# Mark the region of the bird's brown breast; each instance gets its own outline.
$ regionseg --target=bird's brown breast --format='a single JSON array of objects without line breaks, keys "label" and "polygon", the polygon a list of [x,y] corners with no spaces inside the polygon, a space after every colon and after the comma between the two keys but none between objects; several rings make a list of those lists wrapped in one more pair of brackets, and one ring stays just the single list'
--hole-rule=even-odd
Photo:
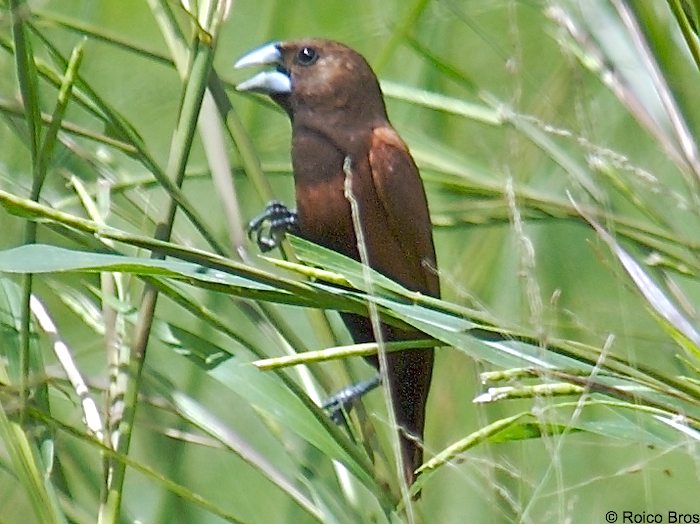
[{"label": "bird's brown breast", "polygon": [[368,156],[359,153],[353,154],[342,151],[327,138],[317,133],[304,130],[296,133],[293,139],[293,152],[297,207],[300,233],[305,238],[355,259],[360,260],[350,201],[345,190],[347,173],[343,169],[345,159],[349,158],[351,197],[357,205],[358,214],[356,218],[362,229],[370,266],[374,269],[412,289],[417,288],[416,272],[421,273],[421,269],[407,263],[397,240],[388,228],[386,212],[379,199],[371,175]]}]

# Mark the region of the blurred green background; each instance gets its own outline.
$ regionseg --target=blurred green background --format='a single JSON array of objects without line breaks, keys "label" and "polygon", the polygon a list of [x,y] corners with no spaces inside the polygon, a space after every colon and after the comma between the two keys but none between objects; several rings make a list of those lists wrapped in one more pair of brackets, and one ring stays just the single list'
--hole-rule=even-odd
[{"label": "blurred green background", "polygon": [[[675,396],[668,378],[696,387],[698,346],[676,317],[662,319],[671,310],[696,323],[699,205],[696,135],[699,126],[697,36],[688,20],[697,22],[698,2],[468,0],[234,1],[217,35],[213,68],[227,84],[229,98],[277,199],[293,203],[288,117],[258,96],[238,94],[230,87],[252,73],[231,68],[238,56],[268,41],[315,35],[340,40],[364,54],[382,82],[392,123],[408,143],[421,171],[430,202],[444,301],[481,312],[508,333],[527,333],[546,354],[549,341],[589,344],[603,374],[609,359],[644,368]],[[700,474],[696,434],[661,426],[647,413],[596,402],[576,406],[577,398],[536,397],[480,404],[471,401],[487,389],[478,373],[497,369],[469,345],[439,349],[425,428],[427,458],[490,423],[521,412],[531,411],[541,438],[526,438],[526,424],[513,434],[484,440],[438,468],[425,482],[422,498],[407,515],[386,505],[398,492],[392,471],[385,407],[378,391],[366,398],[364,415],[378,431],[368,445],[379,446],[377,493],[356,484],[354,497],[342,484],[326,451],[310,445],[288,424],[289,394],[274,376],[251,378],[231,363],[253,359],[245,340],[272,357],[290,351],[278,321],[294,328],[300,352],[351,343],[335,313],[327,314],[334,337],[318,327],[319,317],[299,306],[267,304],[279,316],[265,321],[250,313],[251,304],[230,295],[178,284],[190,301],[209,308],[243,339],[236,342],[211,322],[161,297],[148,346],[122,499],[120,522],[387,522],[390,518],[423,522],[603,522],[607,511],[700,513],[695,493]],[[100,100],[133,127],[153,161],[168,166],[185,84],[171,63],[161,10],[169,11],[185,36],[185,51],[194,52],[196,10],[211,4],[190,2],[190,14],[177,1],[30,1],[28,38],[38,65],[61,75],[65,69],[48,50],[47,41],[66,58],[86,34],[79,76]],[[90,198],[98,200],[100,180],[111,186],[103,217],[111,227],[150,237],[169,197],[139,154],[103,142],[128,140],[103,119],[71,100],[64,120],[100,135],[97,141],[63,129],[53,151],[39,202],[79,217],[91,217],[72,177],[82,181]],[[28,438],[54,447],[33,453],[37,464],[54,464],[45,488],[57,501],[52,513],[73,522],[92,522],[105,513],[100,493],[104,467],[98,448],[88,442],[77,397],[51,351],[50,337],[34,326],[31,346],[44,362],[34,365],[30,385],[48,384],[47,418],[78,430],[76,435],[37,416],[21,422]],[[109,384],[99,274],[51,273],[35,276],[32,291],[47,307],[98,403]],[[22,109],[9,4],[3,1],[0,64],[0,190],[28,199],[34,174]],[[285,275],[259,257],[252,243],[239,244],[242,222],[226,217],[221,188],[214,183],[199,134],[189,153],[183,191],[227,256]],[[21,276],[3,275],[0,401],[11,420],[18,412]],[[12,432],[3,432],[0,444],[0,522],[41,522],[36,483],[25,481],[11,451]],[[262,209],[267,198],[251,178],[240,141],[226,139],[239,218],[245,222]],[[349,362],[318,363],[312,372],[323,396],[372,370],[356,357]],[[118,311],[126,346],[132,340],[143,283],[133,275],[123,274],[124,293],[110,305]],[[26,243],[27,218],[0,209],[0,248],[7,249]],[[318,520],[260,470],[258,455],[314,503]],[[182,213],[176,216],[172,243],[213,250]],[[39,222],[38,242],[83,250],[89,245]],[[42,79],[35,99],[40,110],[52,113],[57,89]],[[208,351],[208,344],[236,355],[226,363],[204,363],[189,352]],[[631,277],[623,268],[622,248],[650,280]],[[549,428],[550,407],[558,402],[569,402]],[[126,243],[119,252],[148,257],[149,251]],[[221,444],[229,437],[247,443],[235,452]],[[203,417],[216,417],[219,425],[205,432]],[[293,369],[288,375],[301,384],[305,375]],[[669,400],[669,414],[683,409]],[[609,239],[590,226],[600,223]],[[648,292],[656,289],[672,306]],[[531,384],[518,379],[502,385]]]}]

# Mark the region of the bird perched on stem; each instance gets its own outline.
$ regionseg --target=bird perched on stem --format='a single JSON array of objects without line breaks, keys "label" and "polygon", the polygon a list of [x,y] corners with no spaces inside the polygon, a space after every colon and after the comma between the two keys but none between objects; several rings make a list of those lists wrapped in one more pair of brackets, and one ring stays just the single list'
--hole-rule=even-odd
[{"label": "bird perched on stem", "polygon": [[[287,229],[309,240],[360,261],[408,288],[435,297],[439,297],[439,280],[426,195],[415,163],[406,146],[389,122],[382,93],[375,75],[363,56],[341,43],[320,39],[270,43],[242,57],[234,66],[275,65],[275,71],[265,71],[238,85],[236,89],[267,94],[288,113],[292,127],[291,153],[296,193],[296,213],[277,202],[270,203],[263,217],[253,224],[261,249],[268,250],[276,246]],[[430,348],[387,353],[385,370],[399,432],[404,475],[409,486],[415,479],[415,471],[422,463],[425,410],[432,374],[434,350]],[[356,314],[342,313],[342,318],[356,343],[373,342],[375,338],[370,318]],[[381,324],[381,338],[385,341],[402,341],[426,337],[419,332]],[[345,181],[352,174],[352,199],[345,193]],[[269,236],[260,232],[265,223],[269,229]],[[372,357],[369,362],[379,368],[378,358]],[[359,237],[365,244],[357,246]]]}]

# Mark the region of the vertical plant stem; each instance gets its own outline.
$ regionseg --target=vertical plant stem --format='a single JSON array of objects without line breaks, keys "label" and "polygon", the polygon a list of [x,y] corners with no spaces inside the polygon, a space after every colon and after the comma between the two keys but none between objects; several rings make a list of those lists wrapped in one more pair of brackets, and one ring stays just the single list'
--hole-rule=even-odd
[{"label": "vertical plant stem", "polygon": [[[169,158],[165,173],[168,179],[179,189],[183,183],[186,167],[197,126],[197,121],[213,58],[215,38],[197,27],[194,37],[191,66],[183,83],[184,88],[181,107],[177,125],[173,136]],[[157,288],[147,283],[144,288],[132,345],[128,368],[129,377],[124,398],[124,414],[117,433],[113,438],[112,444],[119,454],[128,454],[131,440],[144,361],[158,296]],[[125,464],[111,459],[107,469],[107,489],[100,512],[99,522],[118,522],[125,472]],[[179,203],[171,199],[156,228],[155,236],[156,240],[169,240]],[[164,258],[163,254],[153,250],[152,258]]]},{"label": "vertical plant stem", "polygon": [[[37,182],[36,171],[41,141],[41,131],[40,112],[38,106],[36,71],[31,46],[27,38],[24,23],[25,17],[29,15],[29,10],[23,0],[11,0],[9,5],[12,22],[12,32],[15,49],[15,62],[20,94],[25,113],[25,120],[27,124],[31,158],[34,173],[31,196],[33,200],[37,199],[40,186]],[[32,275],[28,274],[23,277],[22,288],[20,342],[20,421],[24,424],[28,397],[28,378],[30,367],[29,351],[30,337],[30,297],[32,286]],[[25,226],[24,243],[33,243],[36,236],[36,223],[28,221]]]},{"label": "vertical plant stem", "polygon": [[[396,472],[405,506],[408,523],[414,524],[416,520],[407,483],[404,476],[404,459],[399,438],[399,430],[393,398],[391,391],[391,381],[388,375],[388,365],[387,354],[377,304],[370,300],[368,304],[369,316],[374,337],[377,343],[377,353],[383,393],[387,409],[391,436],[392,450],[396,459]],[[355,197],[353,187],[352,157],[346,155],[343,165],[343,171],[345,175],[344,188],[344,194],[350,205],[354,231],[357,241],[357,245],[363,270],[363,279],[366,283],[368,295],[374,295],[374,286],[369,262],[369,258],[362,225],[359,206]]]}]

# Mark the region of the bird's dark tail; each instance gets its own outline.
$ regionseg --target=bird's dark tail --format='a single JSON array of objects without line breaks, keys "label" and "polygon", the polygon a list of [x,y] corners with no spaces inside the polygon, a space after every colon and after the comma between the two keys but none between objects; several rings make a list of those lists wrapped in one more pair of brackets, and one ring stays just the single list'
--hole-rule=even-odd
[{"label": "bird's dark tail", "polygon": [[[412,485],[416,478],[415,471],[422,465],[425,416],[426,405],[431,381],[434,353],[434,349],[409,350],[387,353],[387,372],[395,415],[399,430],[399,439],[402,455],[404,477],[408,485]],[[345,313],[341,315],[352,336],[356,343],[363,343],[375,341],[369,319],[358,315]],[[417,331],[404,331],[382,324],[382,334],[385,342],[418,339],[426,336]],[[373,365],[379,369],[377,356],[366,358]]]},{"label": "bird's dark tail", "polygon": [[423,464],[423,450],[425,415],[425,411],[431,378],[434,353],[433,348],[422,350],[409,350],[387,354],[388,372],[390,388],[397,424],[399,428],[399,440],[401,449],[405,480],[409,486],[415,481],[416,477],[415,471]]}]

